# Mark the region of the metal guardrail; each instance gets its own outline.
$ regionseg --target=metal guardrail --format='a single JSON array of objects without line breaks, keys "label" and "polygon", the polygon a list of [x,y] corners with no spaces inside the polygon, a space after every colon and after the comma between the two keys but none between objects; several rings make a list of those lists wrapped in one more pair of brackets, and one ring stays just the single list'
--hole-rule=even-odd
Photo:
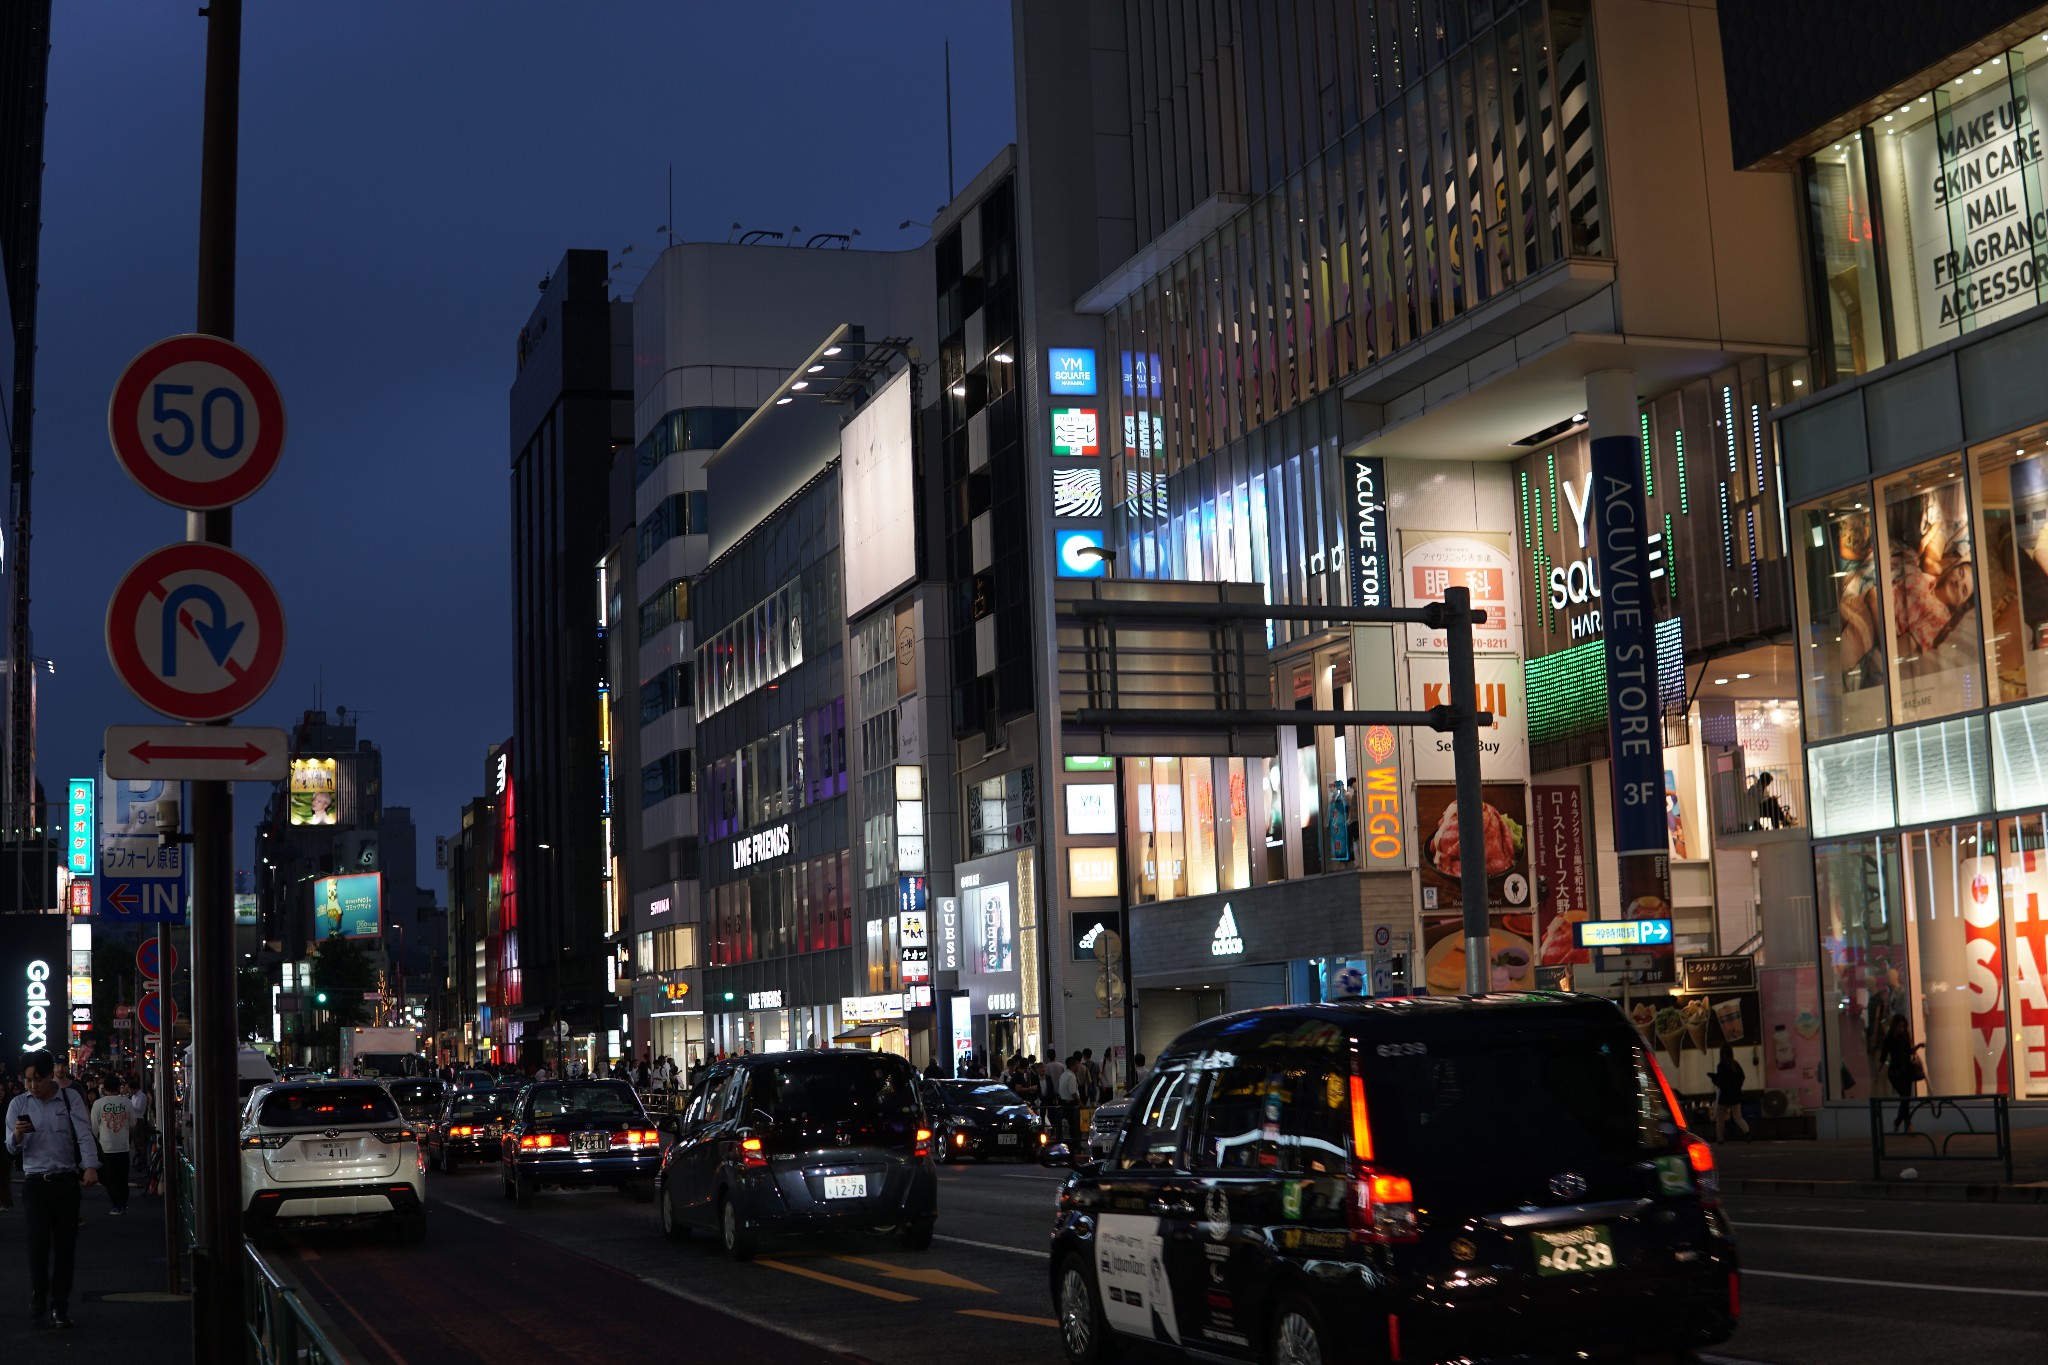
[{"label": "metal guardrail", "polygon": [[[1873,1179],[1882,1179],[1883,1161],[1965,1162],[2002,1161],[2006,1184],[2015,1179],[2008,1097],[2003,1095],[1949,1095],[1945,1096],[1914,1096],[1906,1100],[1908,1120],[1932,1120],[1946,1125],[1935,1132],[1891,1133],[1886,1125],[1898,1117],[1899,1096],[1869,1098]],[[1901,1154],[1888,1150],[1888,1141],[1926,1145],[1924,1152],[1916,1146]],[[1977,1139],[1990,1139],[1992,1149],[1988,1152],[1974,1146]],[[1950,1151],[1952,1142],[1964,1138],[1967,1151]],[[1948,1124],[1950,1115],[1962,1122],[1960,1128]],[[1978,1127],[1978,1118],[1988,1119],[1988,1127]]]},{"label": "metal guardrail", "polygon": [[247,1325],[252,1360],[259,1365],[346,1365],[351,1358],[324,1334],[305,1309],[297,1289],[284,1283],[255,1249],[244,1244],[245,1301],[250,1316]]}]

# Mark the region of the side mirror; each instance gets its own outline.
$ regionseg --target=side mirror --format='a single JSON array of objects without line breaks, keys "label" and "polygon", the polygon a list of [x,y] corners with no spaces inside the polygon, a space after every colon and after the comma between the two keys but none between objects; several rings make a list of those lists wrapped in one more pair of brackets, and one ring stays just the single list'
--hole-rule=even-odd
[{"label": "side mirror", "polygon": [[662,1118],[657,1125],[659,1129],[680,1138],[682,1130],[682,1122],[679,1116],[671,1114]]}]

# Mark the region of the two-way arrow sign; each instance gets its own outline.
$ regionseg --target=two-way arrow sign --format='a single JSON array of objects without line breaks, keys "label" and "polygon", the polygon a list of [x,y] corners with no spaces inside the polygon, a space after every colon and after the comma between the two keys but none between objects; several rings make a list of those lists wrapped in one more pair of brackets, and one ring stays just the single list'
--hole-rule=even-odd
[{"label": "two-way arrow sign", "polygon": [[199,781],[282,781],[287,777],[289,755],[287,734],[281,729],[265,727],[159,726],[109,726],[105,733],[106,772],[109,778]]}]

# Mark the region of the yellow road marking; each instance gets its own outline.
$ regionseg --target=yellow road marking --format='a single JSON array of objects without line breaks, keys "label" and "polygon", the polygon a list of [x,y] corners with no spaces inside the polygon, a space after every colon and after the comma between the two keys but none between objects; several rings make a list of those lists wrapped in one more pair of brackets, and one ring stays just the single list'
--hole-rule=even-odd
[{"label": "yellow road marking", "polygon": [[983,1309],[962,1309],[957,1311],[962,1315],[1055,1328],[1059,1326],[1058,1322],[1052,1319]]},{"label": "yellow road marking", "polygon": [[833,1259],[881,1271],[885,1276],[932,1286],[966,1290],[994,1294],[996,1290],[942,1270],[904,1267],[881,1261],[855,1256],[836,1255]]},{"label": "yellow road marking", "polygon": [[873,1286],[808,1268],[773,1259],[758,1259],[756,1264],[880,1298],[892,1302],[904,1303],[918,1301],[915,1296]]}]

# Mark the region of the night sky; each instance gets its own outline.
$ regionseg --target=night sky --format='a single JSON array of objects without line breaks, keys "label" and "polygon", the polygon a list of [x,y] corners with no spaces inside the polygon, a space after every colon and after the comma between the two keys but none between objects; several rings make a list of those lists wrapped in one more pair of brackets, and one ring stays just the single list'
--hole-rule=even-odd
[{"label": "night sky", "polygon": [[[456,830],[461,803],[481,792],[486,748],[511,730],[507,400],[517,332],[537,299],[536,284],[570,247],[611,251],[627,295],[660,244],[671,162],[679,239],[726,241],[730,227],[860,232],[860,247],[909,248],[947,195],[941,41],[952,39],[956,181],[963,186],[1015,133],[1008,3],[892,0],[885,4],[367,0],[322,4],[250,0],[243,52],[237,338],[273,372],[287,404],[289,436],[279,473],[235,513],[235,545],[269,575],[285,602],[289,644],[280,680],[242,722],[290,726],[318,697],[352,711],[384,754],[387,804],[411,806],[420,832],[421,882],[440,889],[431,836]],[[129,563],[182,535],[183,515],[138,491],[112,459],[105,410],[116,374],[146,344],[193,328],[205,21],[193,1],[57,2],[52,34],[43,214],[32,565],[34,649],[56,667],[40,678],[40,781],[60,800],[65,777],[94,771],[105,724],[158,721],[113,676],[102,640],[107,597]],[[246,868],[264,788],[237,787],[237,864]]]}]

